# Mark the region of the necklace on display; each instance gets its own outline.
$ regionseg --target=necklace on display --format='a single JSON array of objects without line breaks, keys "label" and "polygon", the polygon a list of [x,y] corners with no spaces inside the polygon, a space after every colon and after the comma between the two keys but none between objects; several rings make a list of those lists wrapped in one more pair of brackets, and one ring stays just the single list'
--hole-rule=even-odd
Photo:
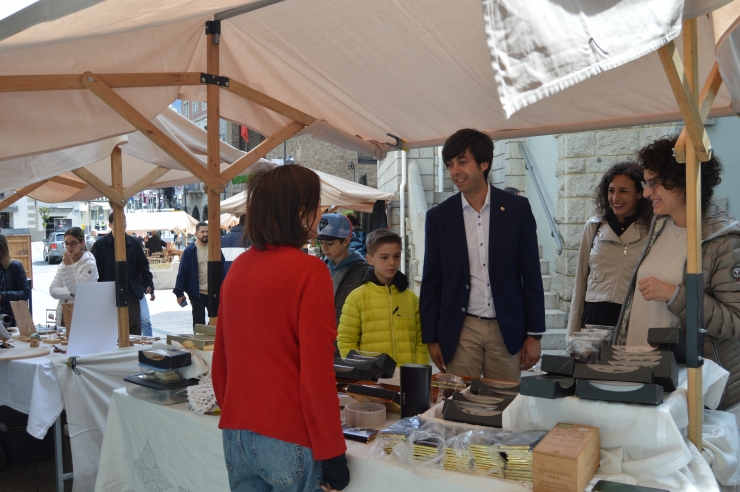
[{"label": "necklace on display", "polygon": [[[673,222],[673,231],[676,238],[677,238],[687,230],[686,228],[680,228],[676,226],[675,222]],[[679,229],[681,230],[678,232],[676,232],[678,228]]]}]

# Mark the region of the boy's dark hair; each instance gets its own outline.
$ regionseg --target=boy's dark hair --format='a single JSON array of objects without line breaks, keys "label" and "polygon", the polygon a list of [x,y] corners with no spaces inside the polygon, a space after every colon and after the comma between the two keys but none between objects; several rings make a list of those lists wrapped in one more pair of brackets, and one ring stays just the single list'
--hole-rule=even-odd
[{"label": "boy's dark hair", "polygon": [[278,246],[285,245],[300,248],[308,242],[310,230],[305,224],[313,225],[320,202],[321,185],[318,174],[300,165],[287,165],[259,171],[251,175],[247,189],[247,219],[243,237],[259,250],[266,250],[268,245]]},{"label": "boy's dark hair", "polygon": [[389,229],[377,229],[369,234],[366,239],[367,253],[368,255],[372,256],[381,245],[394,243],[402,246],[402,241],[400,235],[394,231]]},{"label": "boy's dark hair", "polygon": [[489,135],[474,129],[462,129],[455,133],[446,140],[442,152],[442,157],[446,167],[449,167],[451,161],[455,158],[463,155],[468,148],[476,161],[479,169],[484,162],[488,162],[488,167],[484,172],[484,177],[488,182],[488,176],[492,166],[494,145],[492,140]]},{"label": "boy's dark hair", "polygon": [[[649,171],[655,175],[654,182],[661,185],[668,190],[677,188],[685,194],[686,186],[685,165],[679,164],[674,157],[673,152],[678,136],[665,136],[638,150],[638,161],[644,170]],[[701,189],[701,203],[702,213],[707,210],[712,197],[714,189],[721,181],[721,175],[723,167],[716,155],[713,153],[710,161],[700,163]]]},{"label": "boy's dark hair", "polygon": [[239,226],[245,226],[246,222],[246,214],[241,214],[243,215],[240,215],[238,223]]},{"label": "boy's dark hair", "polygon": [[114,223],[114,214],[112,211],[109,215],[109,223],[112,224]]},{"label": "boy's dark hair", "polygon": [[195,229],[196,233],[198,232],[201,227],[206,227],[208,226],[207,222],[199,222],[198,224],[197,222]]}]

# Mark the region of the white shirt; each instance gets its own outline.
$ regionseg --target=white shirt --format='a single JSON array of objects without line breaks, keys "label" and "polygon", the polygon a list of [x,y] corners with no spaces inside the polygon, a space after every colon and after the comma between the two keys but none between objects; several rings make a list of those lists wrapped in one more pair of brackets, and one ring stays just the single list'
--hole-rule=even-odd
[{"label": "white shirt", "polygon": [[461,196],[468,251],[470,278],[470,293],[467,313],[472,315],[495,319],[496,313],[491,291],[488,267],[489,233],[490,227],[490,186],[488,186],[484,204],[479,212],[475,211],[461,192]]}]

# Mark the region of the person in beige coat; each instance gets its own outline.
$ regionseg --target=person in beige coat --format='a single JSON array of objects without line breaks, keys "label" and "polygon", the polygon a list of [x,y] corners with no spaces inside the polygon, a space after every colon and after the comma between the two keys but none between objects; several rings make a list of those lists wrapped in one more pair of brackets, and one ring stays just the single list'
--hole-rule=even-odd
[{"label": "person in beige coat", "polygon": [[[651,226],[646,247],[639,259],[620,316],[615,344],[647,347],[647,330],[652,327],[680,326],[685,329],[686,317],[686,296],[687,220],[685,168],[676,162],[673,154],[676,138],[666,138],[655,141],[641,150],[639,156],[646,182],[645,195],[651,200],[656,216]],[[731,373],[719,408],[726,408],[740,400],[740,225],[734,217],[711,201],[714,187],[721,182],[722,165],[714,155],[709,161],[701,164],[702,250],[704,329],[704,356],[713,360]]]},{"label": "person in beige coat", "polygon": [[637,163],[623,162],[614,165],[605,173],[596,189],[594,198],[597,214],[589,219],[584,228],[577,265],[568,324],[568,334],[578,331],[587,324],[612,326],[616,325],[636,262],[646,242],[648,229],[652,218],[652,207],[649,201],[643,197],[643,171]]},{"label": "person in beige coat", "polygon": [[80,227],[72,227],[66,231],[64,237],[65,253],[50,287],[50,293],[52,297],[59,300],[57,311],[57,325],[62,326],[62,305],[67,302],[73,305],[78,283],[97,281],[98,273],[96,262],[94,256],[86,250],[84,233]]}]

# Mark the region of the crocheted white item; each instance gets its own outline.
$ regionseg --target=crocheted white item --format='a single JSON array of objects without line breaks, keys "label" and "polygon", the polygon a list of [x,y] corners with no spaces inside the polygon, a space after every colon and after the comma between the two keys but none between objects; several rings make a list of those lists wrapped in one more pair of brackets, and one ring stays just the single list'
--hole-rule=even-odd
[{"label": "crocheted white item", "polygon": [[215,395],[211,378],[205,378],[200,381],[198,385],[187,387],[188,400],[187,407],[199,415],[202,415],[211,410],[216,403]]}]

